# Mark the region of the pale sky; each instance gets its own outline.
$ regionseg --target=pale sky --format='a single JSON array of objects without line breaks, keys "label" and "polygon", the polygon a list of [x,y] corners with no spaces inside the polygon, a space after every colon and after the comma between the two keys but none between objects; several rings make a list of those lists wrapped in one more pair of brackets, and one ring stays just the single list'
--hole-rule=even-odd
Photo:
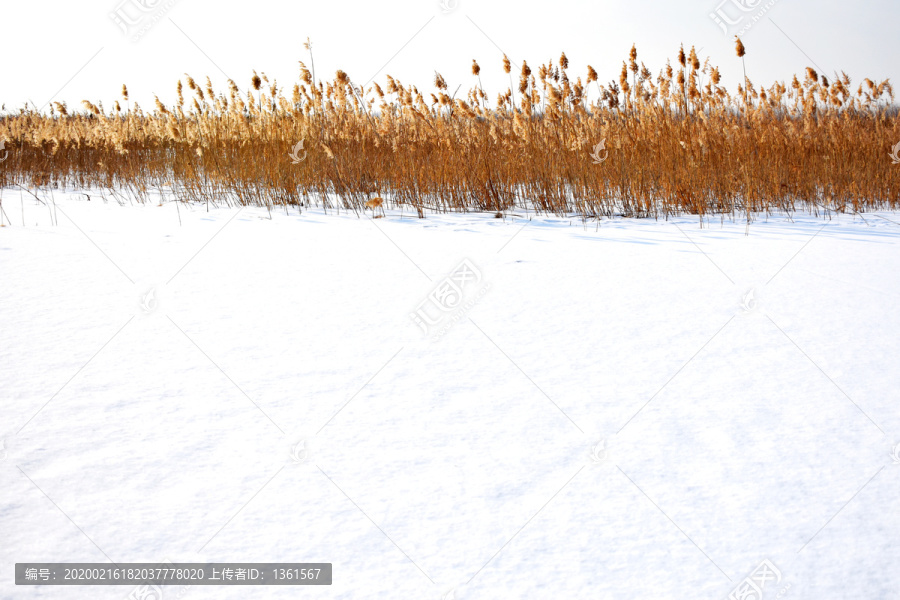
[{"label": "pale sky", "polygon": [[[229,76],[245,91],[255,68],[289,89],[298,78],[298,59],[310,63],[302,42],[311,37],[317,76],[332,78],[336,69],[345,70],[357,85],[374,78],[383,85],[387,73],[426,92],[432,91],[435,69],[444,76],[452,90],[462,83],[460,94],[477,83],[470,72],[472,58],[482,66],[482,84],[492,100],[510,84],[500,65],[504,51],[517,66],[524,59],[534,68],[565,51],[570,61],[570,78],[584,77],[588,63],[598,70],[602,83],[616,78],[633,42],[637,45],[638,57],[656,75],[669,58],[674,64],[679,45],[693,46],[722,71],[725,84],[734,92],[741,78],[741,64],[734,52],[734,34],[751,25],[741,36],[747,49],[746,72],[755,84],[786,80],[812,66],[830,77],[835,70],[845,70],[857,85],[863,78],[900,80],[896,30],[900,21],[900,4],[895,0],[873,0],[855,3],[832,0],[685,0],[680,2],[591,0],[519,1],[430,0],[323,2],[257,0],[253,2],[198,0],[107,0],[4,2],[0,100],[10,112],[29,102],[43,108],[50,99],[79,108],[82,98],[110,107],[126,82],[132,99],[150,110],[154,92],[167,104],[174,99],[176,81],[186,72],[202,82],[208,74],[219,92]],[[133,22],[129,38],[110,15]],[[735,23],[723,30],[710,15],[716,15]]]}]

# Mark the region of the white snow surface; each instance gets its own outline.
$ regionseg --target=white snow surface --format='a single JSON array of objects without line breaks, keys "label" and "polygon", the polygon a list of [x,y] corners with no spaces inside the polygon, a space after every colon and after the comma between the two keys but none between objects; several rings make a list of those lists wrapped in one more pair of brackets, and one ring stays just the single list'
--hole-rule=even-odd
[{"label": "white snow surface", "polygon": [[[334,582],[328,587],[167,587],[163,598],[388,598],[409,599],[584,598],[725,599],[765,559],[778,568],[780,581],[768,581],[762,598],[900,598],[900,393],[900,214],[761,216],[754,222],[696,218],[595,220],[516,214],[429,214],[426,220],[388,209],[385,218],[310,210],[126,204],[57,191],[46,206],[18,190],[4,189],[0,250],[0,598],[125,599],[131,587],[15,586],[15,562],[332,562]],[[442,314],[428,298],[463,263],[470,278],[460,285],[466,309]],[[419,309],[456,319],[443,336],[426,336],[411,317]]]}]

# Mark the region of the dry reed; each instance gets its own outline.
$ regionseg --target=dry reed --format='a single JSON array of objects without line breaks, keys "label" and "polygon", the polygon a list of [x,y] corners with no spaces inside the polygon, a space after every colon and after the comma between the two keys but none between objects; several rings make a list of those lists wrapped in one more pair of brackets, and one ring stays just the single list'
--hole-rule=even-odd
[{"label": "dry reed", "polygon": [[[572,80],[566,55],[537,69],[537,78],[524,60],[515,91],[508,57],[501,64],[511,83],[492,105],[481,85],[479,63],[471,63],[478,85],[462,96],[448,95],[450,85],[437,73],[434,92],[426,93],[387,75],[385,89],[376,82],[365,91],[340,70],[331,81],[318,80],[301,61],[299,81],[288,91],[255,71],[246,94],[231,80],[225,93],[186,77],[188,99],[179,80],[177,103],[168,107],[157,99],[151,112],[128,100],[128,88],[121,88],[125,110],[115,101],[112,111],[84,100],[82,112],[54,102],[49,115],[26,109],[0,116],[0,132],[9,158],[0,164],[0,186],[100,188],[119,198],[134,197],[145,202],[153,192],[165,192],[182,201],[351,210],[360,213],[378,196],[388,206],[413,208],[420,217],[428,211],[500,211],[515,209],[562,215],[660,217],[682,213],[752,218],[773,211],[864,211],[900,207],[900,169],[884,156],[900,138],[900,122],[890,83],[865,80],[854,92],[844,72],[830,80],[808,68],[805,79],[757,87],[745,76],[734,97],[722,84],[718,69],[681,48],[676,67],[668,63],[655,78],[632,47],[618,79],[601,86],[594,68]],[[604,160],[591,160],[595,147],[605,148]],[[743,61],[744,45],[737,39],[737,53]]]}]

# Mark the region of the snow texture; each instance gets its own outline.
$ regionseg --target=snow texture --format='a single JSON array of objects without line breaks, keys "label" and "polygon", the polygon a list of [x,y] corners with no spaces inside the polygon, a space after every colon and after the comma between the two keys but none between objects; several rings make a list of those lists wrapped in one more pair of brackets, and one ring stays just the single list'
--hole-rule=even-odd
[{"label": "snow texture", "polygon": [[623,598],[724,599],[765,561],[777,568],[778,580],[764,582],[763,599],[900,598],[900,511],[900,396],[900,214],[768,216],[750,223],[680,217],[668,220],[596,220],[515,214],[429,214],[426,219],[388,209],[385,218],[311,210],[127,204],[58,191],[46,205],[7,189],[2,193],[5,228],[0,229],[0,539],[0,598],[125,599],[129,587],[15,587],[14,562],[332,562],[335,583],[328,587],[165,587],[164,599],[297,598]]}]

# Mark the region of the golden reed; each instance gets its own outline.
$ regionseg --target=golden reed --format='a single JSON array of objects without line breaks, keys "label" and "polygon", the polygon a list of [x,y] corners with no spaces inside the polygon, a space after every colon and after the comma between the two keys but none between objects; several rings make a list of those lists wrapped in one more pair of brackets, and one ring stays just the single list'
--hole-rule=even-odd
[{"label": "golden reed", "polygon": [[[512,62],[504,55],[502,67],[511,85],[492,102],[480,82],[481,66],[472,61],[473,87],[461,95],[438,73],[431,93],[387,76],[384,89],[378,82],[363,90],[343,70],[326,82],[300,62],[300,79],[289,90],[255,72],[245,93],[231,80],[225,92],[186,76],[187,91],[179,80],[176,104],[167,107],[157,98],[150,112],[130,101],[126,86],[110,110],[85,100],[81,112],[53,102],[49,115],[26,109],[0,116],[0,132],[9,156],[0,165],[0,187],[101,189],[112,196],[146,201],[159,190],[183,201],[363,211],[384,205],[414,208],[420,217],[431,211],[502,211],[515,208],[559,215],[661,217],[681,213],[750,218],[773,211],[858,212],[900,207],[900,169],[887,155],[900,138],[900,123],[890,83],[866,79],[854,89],[844,72],[830,80],[808,68],[804,78],[759,87],[746,76],[734,95],[722,85],[720,71],[684,48],[655,77],[632,48],[617,79],[601,85],[597,71],[589,65],[584,76],[570,73],[567,56],[533,69],[523,60],[514,89]],[[595,146],[606,150],[603,161],[591,159]],[[747,49],[736,39],[736,53],[743,62]],[[303,160],[291,150],[303,141]]]}]

